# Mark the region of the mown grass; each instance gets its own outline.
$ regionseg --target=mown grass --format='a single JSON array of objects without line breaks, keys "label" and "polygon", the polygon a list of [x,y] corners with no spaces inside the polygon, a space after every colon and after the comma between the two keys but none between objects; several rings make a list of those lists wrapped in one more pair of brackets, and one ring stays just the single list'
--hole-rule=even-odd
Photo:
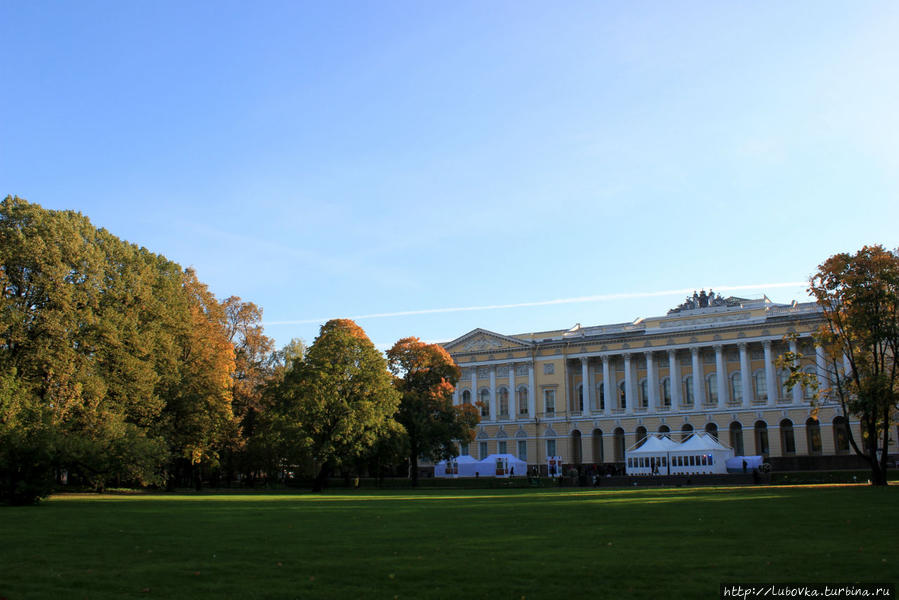
[{"label": "mown grass", "polygon": [[876,490],[865,485],[637,490],[517,490],[350,493],[315,495],[62,495],[33,508],[0,507],[0,596],[10,600],[50,598],[525,598],[585,597],[604,598],[715,598],[721,581],[844,582],[895,582],[899,560],[896,550],[899,486]]}]

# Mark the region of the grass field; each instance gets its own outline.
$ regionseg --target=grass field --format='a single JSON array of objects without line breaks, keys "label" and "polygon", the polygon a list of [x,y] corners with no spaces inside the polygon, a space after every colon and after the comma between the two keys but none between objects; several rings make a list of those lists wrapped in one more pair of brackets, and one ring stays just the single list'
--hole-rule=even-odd
[{"label": "grass field", "polygon": [[312,495],[63,495],[35,507],[0,507],[0,597],[9,600],[51,598],[454,598],[717,598],[720,581],[847,582],[895,582],[899,577],[899,486],[875,490],[864,485],[640,490],[523,490],[395,492]]}]

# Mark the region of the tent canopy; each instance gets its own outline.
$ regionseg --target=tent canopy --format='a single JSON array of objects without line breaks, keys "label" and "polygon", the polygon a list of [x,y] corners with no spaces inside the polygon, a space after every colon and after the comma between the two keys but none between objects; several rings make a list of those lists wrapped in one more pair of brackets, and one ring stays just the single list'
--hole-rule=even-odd
[{"label": "tent canopy", "polygon": [[631,454],[654,454],[662,452],[666,452],[677,449],[680,445],[666,436],[662,436],[655,434],[651,434],[640,447],[635,446],[627,451]]}]

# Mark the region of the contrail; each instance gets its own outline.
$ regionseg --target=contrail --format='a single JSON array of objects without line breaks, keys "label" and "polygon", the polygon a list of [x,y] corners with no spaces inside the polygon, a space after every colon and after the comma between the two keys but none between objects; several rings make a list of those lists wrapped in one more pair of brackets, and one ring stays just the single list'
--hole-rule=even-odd
[{"label": "contrail", "polygon": [[[367,314],[344,317],[354,320],[389,318],[419,315],[460,312],[495,310],[579,303],[596,302],[612,300],[643,298],[687,294],[691,294],[696,290],[692,289],[683,289],[647,292],[615,293],[558,299],[508,304],[485,305],[461,307],[450,307]],[[808,282],[796,282],[772,283],[753,285],[723,286],[714,286],[710,289],[718,291],[732,291],[807,286]],[[323,323],[334,317],[323,318],[277,321],[265,321],[263,325],[291,325]]]}]

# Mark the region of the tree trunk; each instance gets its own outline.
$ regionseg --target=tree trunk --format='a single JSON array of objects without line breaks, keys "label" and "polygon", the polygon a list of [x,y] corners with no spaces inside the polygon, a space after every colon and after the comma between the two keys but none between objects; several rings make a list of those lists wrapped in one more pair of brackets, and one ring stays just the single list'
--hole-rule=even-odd
[{"label": "tree trunk", "polygon": [[330,466],[329,462],[322,463],[322,465],[320,470],[313,483],[313,492],[322,492],[327,486],[327,481],[330,474]]}]

